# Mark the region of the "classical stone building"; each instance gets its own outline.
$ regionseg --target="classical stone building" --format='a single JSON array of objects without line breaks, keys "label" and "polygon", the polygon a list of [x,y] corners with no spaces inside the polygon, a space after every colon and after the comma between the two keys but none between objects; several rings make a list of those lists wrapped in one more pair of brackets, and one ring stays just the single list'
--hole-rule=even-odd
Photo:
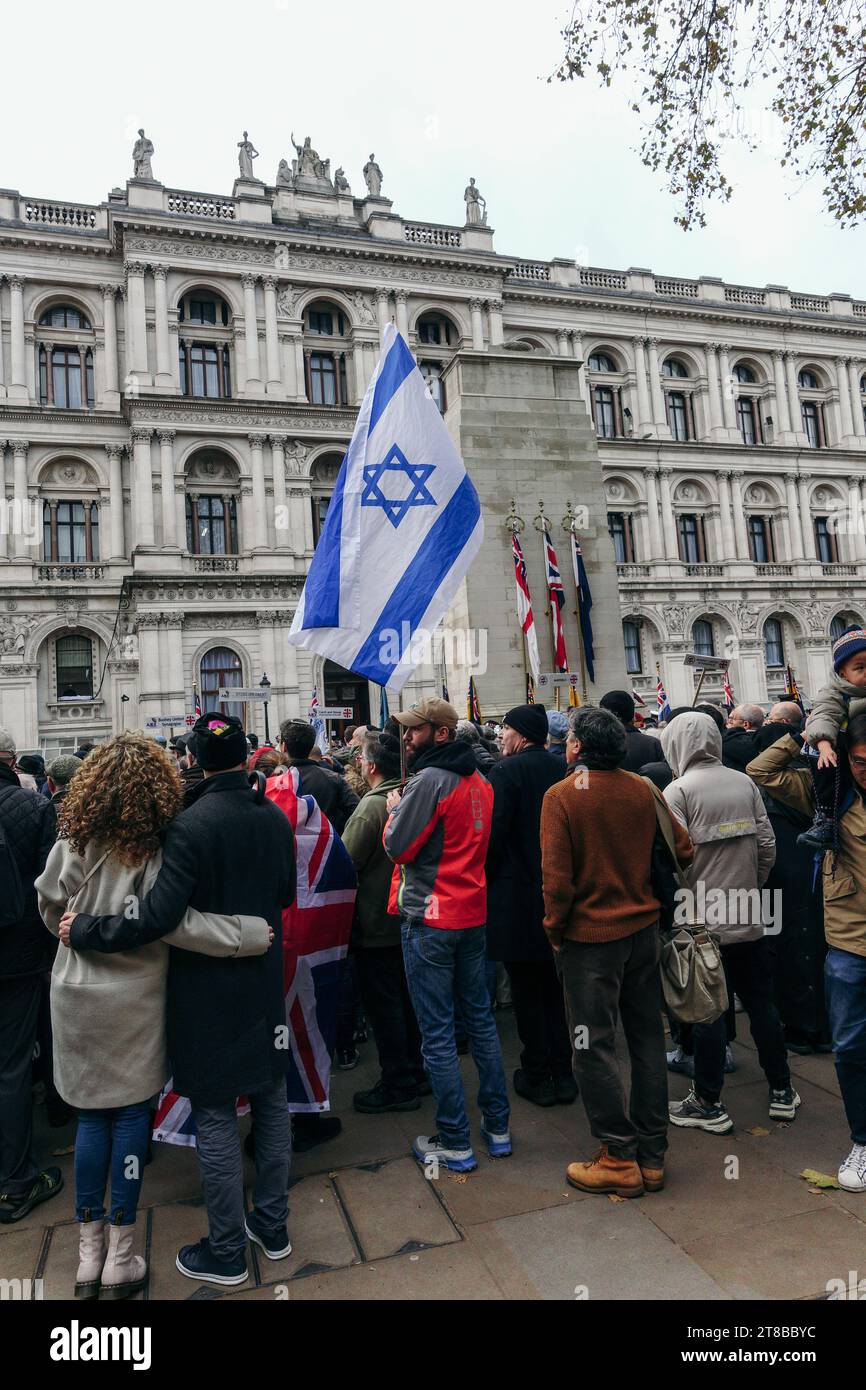
[{"label": "classical stone building", "polygon": [[[627,680],[652,700],[658,663],[672,701],[688,699],[694,674],[682,661],[688,650],[729,656],[736,697],[766,702],[780,694],[789,662],[807,694],[824,679],[831,632],[851,618],[866,619],[866,552],[862,500],[866,452],[866,305],[851,298],[582,267],[566,260],[530,262],[497,252],[476,189],[454,226],[406,221],[381,194],[382,172],[371,156],[364,198],[305,141],[269,185],[250,178],[250,151],[230,196],[170,189],[155,181],[147,141],[136,146],[136,176],[99,206],[59,203],[0,189],[0,619],[0,719],[25,747],[52,750],[192,708],[194,687],[208,707],[221,687],[271,681],[271,718],[306,711],[314,686],[320,702],[352,706],[357,719],[378,713],[378,689],[289,646],[285,638],[345,447],[387,323],[393,319],[415,353],[483,497],[487,539],[455,610],[455,623],[485,631],[488,668],[476,676],[484,713],[521,699],[524,685],[508,518],[517,507],[546,670],[552,666],[538,519],[548,517],[566,588],[566,637],[578,666],[567,526],[576,513],[593,592],[597,663],[590,698]],[[462,703],[467,663],[452,651],[443,671],[454,699]],[[440,684],[443,663],[435,651],[403,698]],[[264,713],[258,704],[243,711],[261,734]]]}]

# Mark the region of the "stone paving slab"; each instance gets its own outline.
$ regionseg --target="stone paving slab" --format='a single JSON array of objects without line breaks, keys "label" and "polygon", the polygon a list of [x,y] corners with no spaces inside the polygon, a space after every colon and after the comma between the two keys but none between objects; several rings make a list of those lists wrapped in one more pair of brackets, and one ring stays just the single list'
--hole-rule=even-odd
[{"label": "stone paving slab", "polygon": [[25,1281],[37,1277],[40,1254],[46,1239],[46,1227],[34,1224],[25,1229],[15,1226],[0,1225],[0,1277]]},{"label": "stone paving slab", "polygon": [[[478,1254],[463,1241],[453,1244],[355,1266],[325,1274],[294,1280],[288,1286],[288,1302],[324,1300],[337,1301],[349,1300],[450,1301],[503,1300],[503,1290],[498,1280]],[[254,1299],[261,1302],[266,1297],[276,1298],[271,1288],[256,1291],[248,1290],[228,1297],[232,1299]]]},{"label": "stone paving slab", "polygon": [[414,1158],[404,1158],[391,1162],[343,1170],[337,1173],[335,1183],[364,1258],[368,1261],[427,1246],[439,1246],[459,1240],[460,1234],[437,1197],[432,1183],[424,1175],[424,1171]]},{"label": "stone paving slab", "polygon": [[[69,1300],[74,1298],[75,1278],[78,1266],[79,1225],[73,1221],[53,1226],[51,1233],[51,1238],[43,1271],[43,1299],[48,1300]],[[134,1253],[145,1255],[146,1235],[146,1220],[139,1218],[135,1228]],[[132,1298],[142,1298],[140,1293]],[[85,1300],[81,1307],[88,1306]]]},{"label": "stone paving slab", "polygon": [[[293,1249],[290,1257],[276,1261],[269,1260],[259,1248],[250,1246],[250,1251],[257,1263],[260,1281],[268,1284],[288,1280],[311,1273],[345,1266],[360,1260],[360,1254],[353,1239],[332,1180],[322,1174],[293,1183],[289,1193],[289,1234]],[[252,1193],[247,1192],[248,1207],[252,1202]]]},{"label": "stone paving slab", "polygon": [[866,1225],[840,1207],[828,1203],[815,1210],[713,1236],[697,1235],[684,1243],[687,1252],[732,1298],[781,1300],[826,1297],[828,1280],[836,1277],[847,1281],[849,1271],[863,1269],[866,1262]]},{"label": "stone paving slab", "polygon": [[[543,1299],[574,1300],[584,1288],[589,1300],[684,1299],[715,1301],[727,1297],[718,1283],[649,1220],[641,1208],[649,1198],[613,1202],[607,1197],[590,1196],[585,1201],[504,1219],[479,1229],[491,1235],[518,1260]],[[496,1245],[487,1243],[487,1258],[496,1257]]]}]

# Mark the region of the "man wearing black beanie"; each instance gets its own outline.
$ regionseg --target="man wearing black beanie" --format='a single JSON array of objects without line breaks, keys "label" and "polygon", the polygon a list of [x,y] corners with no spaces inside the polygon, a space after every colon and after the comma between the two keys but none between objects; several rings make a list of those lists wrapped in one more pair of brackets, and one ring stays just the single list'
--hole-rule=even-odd
[{"label": "man wearing black beanie", "polygon": [[635,702],[629,692],[617,690],[608,692],[599,701],[600,707],[612,712],[620,721],[626,730],[626,756],[621,765],[623,770],[638,773],[645,764],[657,762],[662,759],[661,746],[659,740],[644,733],[634,725]]},{"label": "man wearing black beanie", "polygon": [[522,1045],[521,1066],[512,1077],[517,1094],[543,1107],[574,1102],[577,1094],[571,1066],[571,1046],[562,990],[543,923],[544,909],[542,890],[540,832],[541,805],[547,789],[563,778],[563,762],[545,749],[549,728],[546,708],[539,704],[511,708],[504,717],[501,739],[503,758],[487,773],[494,795],[492,826],[486,862],[488,889],[487,951],[490,959],[504,962],[511,984],[515,1018]]},{"label": "man wearing black beanie", "polygon": [[[174,949],[170,954],[167,1000],[167,1035],[175,1091],[190,1098],[197,1134],[197,1150],[209,1223],[209,1236],[178,1251],[177,1268],[190,1278],[227,1286],[247,1281],[246,1242],[248,1236],[273,1260],[291,1253],[286,1224],[291,1134],[285,1079],[289,1056],[283,990],[282,911],[295,897],[295,842],[287,816],[273,803],[252,790],[246,771],[247,739],[239,719],[209,712],[198,719],[187,741],[204,777],[188,794],[185,808],[168,827],[160,873],[134,918],[75,915],[69,943],[77,951],[111,952],[144,946],[172,931],[189,905],[200,910],[265,917],[273,931],[273,942],[265,955],[234,960]],[[252,1212],[244,1219],[242,1157],[236,1117],[236,1097],[249,1097],[256,1134],[256,1175]]]}]

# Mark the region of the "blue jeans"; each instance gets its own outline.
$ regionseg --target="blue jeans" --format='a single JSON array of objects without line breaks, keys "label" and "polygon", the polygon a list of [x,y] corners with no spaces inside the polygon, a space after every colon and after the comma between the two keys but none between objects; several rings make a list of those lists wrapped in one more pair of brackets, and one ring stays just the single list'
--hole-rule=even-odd
[{"label": "blue jeans", "polygon": [[834,947],[829,947],[824,968],[827,1006],[836,1061],[837,1075],[853,1142],[866,1145],[866,957]]},{"label": "blue jeans", "polygon": [[105,1216],[105,1195],[110,1173],[111,1193],[110,1223],[128,1226],[135,1223],[151,1125],[150,1102],[144,1102],[113,1109],[79,1111],[74,1155],[76,1218],[80,1222],[100,1219]]},{"label": "blue jeans", "polygon": [[457,999],[479,1077],[478,1101],[488,1133],[506,1133],[510,1114],[499,1040],[493,1016],[486,976],[485,926],[457,929],[434,928],[419,920],[403,918],[402,941],[407,983],[422,1037],[422,1054],[437,1104],[436,1123],[440,1138],[447,1148],[467,1149],[471,1142],[455,1039],[455,995]]}]

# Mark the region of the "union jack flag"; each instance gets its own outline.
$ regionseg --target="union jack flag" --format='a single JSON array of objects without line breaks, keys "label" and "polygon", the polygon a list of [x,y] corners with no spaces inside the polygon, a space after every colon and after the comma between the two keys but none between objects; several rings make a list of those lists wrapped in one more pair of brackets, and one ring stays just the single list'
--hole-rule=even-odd
[{"label": "union jack flag", "polygon": [[540,672],[540,663],[537,636],[528,582],[525,560],[517,531],[512,531],[512,546],[517,588],[517,605],[519,622],[525,638],[528,663],[533,677],[537,680]]},{"label": "union jack flag", "polygon": [[467,717],[470,721],[480,724],[482,720],[479,702],[474,677],[470,676],[469,681],[467,700]]},{"label": "union jack flag", "polygon": [[200,718],[202,713],[202,709],[200,697],[196,681],[193,684],[193,696],[194,694],[193,707],[196,719]]},{"label": "union jack flag", "polygon": [[314,686],[311,697],[309,715],[309,721],[312,725],[316,734],[316,744],[324,754],[329,752],[326,723],[317,714],[319,706],[316,687]]},{"label": "union jack flag", "polygon": [[659,720],[666,720],[670,717],[671,709],[667,695],[661,677],[659,669],[657,667],[657,696],[658,716]]},{"label": "union jack flag", "polygon": [[[318,1113],[329,1109],[330,1058],[336,1041],[337,1008],[341,963],[347,952],[356,895],[356,877],[352,862],[338,835],[311,796],[298,794],[299,773],[292,767],[283,775],[269,780],[265,794],[287,814],[295,835],[297,867],[297,896],[294,904],[283,912],[283,961],[286,1017],[290,1055],[287,1089],[289,1111]],[[189,1101],[172,1090],[170,1080],[159,1099],[153,1134],[154,1139],[177,1145],[195,1145],[195,1130]],[[238,1102],[238,1114],[248,1113],[248,1103],[242,1096]]]},{"label": "union jack flag", "polygon": [[636,705],[640,707],[646,707],[646,702],[638,691],[637,691],[633,685],[632,692],[632,696]]},{"label": "union jack flag", "polygon": [[725,669],[723,677],[723,684],[724,702],[729,711],[733,709],[735,705],[735,698],[732,688],[730,684],[728,671]]},{"label": "union jack flag", "polygon": [[547,586],[551,611],[554,652],[554,664],[558,672],[568,672],[568,665],[565,642],[562,611],[565,603],[565,595],[555,550],[546,525],[543,532]]}]

